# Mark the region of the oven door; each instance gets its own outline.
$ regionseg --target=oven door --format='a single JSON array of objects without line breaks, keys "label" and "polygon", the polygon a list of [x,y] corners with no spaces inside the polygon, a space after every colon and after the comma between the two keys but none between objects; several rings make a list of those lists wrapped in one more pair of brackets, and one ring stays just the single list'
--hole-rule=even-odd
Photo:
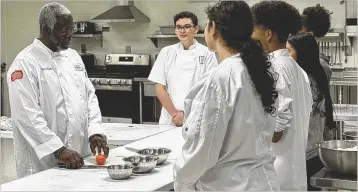
[{"label": "oven door", "polygon": [[139,123],[139,103],[137,98],[139,98],[139,93],[138,89],[133,87],[131,91],[120,90],[112,89],[96,89],[96,93],[98,100],[102,116],[103,123]]}]

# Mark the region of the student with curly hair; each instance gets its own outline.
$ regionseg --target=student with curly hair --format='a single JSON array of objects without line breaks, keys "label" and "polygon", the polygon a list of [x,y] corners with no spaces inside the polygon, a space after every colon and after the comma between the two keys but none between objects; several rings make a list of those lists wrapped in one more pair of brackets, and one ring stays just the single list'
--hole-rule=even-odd
[{"label": "student with curly hair", "polygon": [[323,68],[320,63],[319,58],[319,48],[314,37],[309,33],[302,33],[295,35],[293,35],[288,38],[287,47],[291,55],[308,75],[310,81],[313,100],[312,112],[309,124],[308,142],[306,151],[307,169],[307,185],[309,191],[320,190],[317,188],[313,188],[310,184],[310,177],[324,167],[318,156],[318,149],[315,145],[319,142],[324,141],[324,133],[327,128],[330,129],[334,128],[333,115],[333,106],[329,89],[329,83]]},{"label": "student with curly hair", "polygon": [[174,185],[176,191],[202,190],[207,191],[257,191],[261,190],[266,191],[279,190],[273,163],[274,157],[270,149],[275,123],[275,113],[277,106],[276,98],[278,94],[275,89],[275,78],[271,68],[271,64],[259,43],[251,39],[253,28],[253,22],[250,7],[243,1],[222,1],[207,9],[208,22],[205,29],[205,40],[210,50],[217,52],[222,62],[205,78],[193,87],[186,98],[185,103],[183,134],[185,141],[182,150],[174,166]]},{"label": "student with curly hair", "polygon": [[[319,4],[315,6],[308,7],[304,9],[302,15],[301,15],[303,27],[302,28],[302,32],[308,32],[312,34],[315,38],[320,38],[325,36],[328,32],[331,26],[331,13],[325,8]],[[330,82],[332,72],[329,65],[330,58],[324,54],[325,53],[320,52],[320,62],[325,71],[327,77]]]},{"label": "student with curly hair", "polygon": [[254,16],[254,30],[252,37],[260,41],[266,51],[270,53],[272,65],[274,69],[279,75],[278,81],[276,87],[279,94],[279,104],[278,113],[273,141],[271,148],[276,155],[275,166],[281,190],[287,191],[292,190],[304,191],[307,189],[306,178],[306,160],[305,155],[307,142],[310,113],[312,109],[312,100],[309,80],[305,72],[295,61],[290,55],[286,47],[286,42],[289,35],[298,32],[301,28],[301,18],[297,9],[291,5],[283,1],[263,1],[252,6],[252,12]]}]

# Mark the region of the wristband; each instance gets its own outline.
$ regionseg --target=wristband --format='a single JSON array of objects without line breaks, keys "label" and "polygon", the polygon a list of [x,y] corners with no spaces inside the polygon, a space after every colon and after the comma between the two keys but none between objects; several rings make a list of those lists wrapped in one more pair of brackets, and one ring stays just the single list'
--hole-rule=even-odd
[{"label": "wristband", "polygon": [[53,154],[54,154],[55,159],[59,159],[58,158],[61,152],[62,152],[67,148],[64,146],[54,152]]}]

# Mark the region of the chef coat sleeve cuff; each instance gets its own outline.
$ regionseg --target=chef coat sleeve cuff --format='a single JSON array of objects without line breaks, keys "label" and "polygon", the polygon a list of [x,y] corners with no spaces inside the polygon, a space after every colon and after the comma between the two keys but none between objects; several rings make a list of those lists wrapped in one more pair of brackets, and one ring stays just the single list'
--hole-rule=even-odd
[{"label": "chef coat sleeve cuff", "polygon": [[88,129],[88,139],[93,135],[98,134],[106,136],[106,133],[102,125],[103,124],[97,123],[90,125]]},{"label": "chef coat sleeve cuff", "polygon": [[283,112],[280,112],[278,115],[277,120],[276,118],[276,123],[275,132],[279,132],[284,131],[288,128],[292,126],[291,125],[290,123],[292,118],[292,114],[290,110],[291,109],[288,109]]},{"label": "chef coat sleeve cuff", "polygon": [[160,78],[155,78],[151,76],[150,77],[149,75],[148,80],[153,82],[159,84],[166,86],[166,82],[163,80],[158,79]]},{"label": "chef coat sleeve cuff", "polygon": [[63,143],[58,136],[53,136],[51,139],[35,147],[34,150],[38,158],[41,159],[46,156],[54,153],[54,152],[65,145]]}]

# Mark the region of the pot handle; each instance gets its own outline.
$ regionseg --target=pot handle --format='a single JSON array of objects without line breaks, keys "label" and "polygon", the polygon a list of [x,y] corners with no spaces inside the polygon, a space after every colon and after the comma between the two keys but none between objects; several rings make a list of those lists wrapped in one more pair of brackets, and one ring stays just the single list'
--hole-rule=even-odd
[{"label": "pot handle", "polygon": [[325,142],[323,141],[319,141],[321,142],[317,142],[316,145],[317,147],[321,147],[321,145]]}]

